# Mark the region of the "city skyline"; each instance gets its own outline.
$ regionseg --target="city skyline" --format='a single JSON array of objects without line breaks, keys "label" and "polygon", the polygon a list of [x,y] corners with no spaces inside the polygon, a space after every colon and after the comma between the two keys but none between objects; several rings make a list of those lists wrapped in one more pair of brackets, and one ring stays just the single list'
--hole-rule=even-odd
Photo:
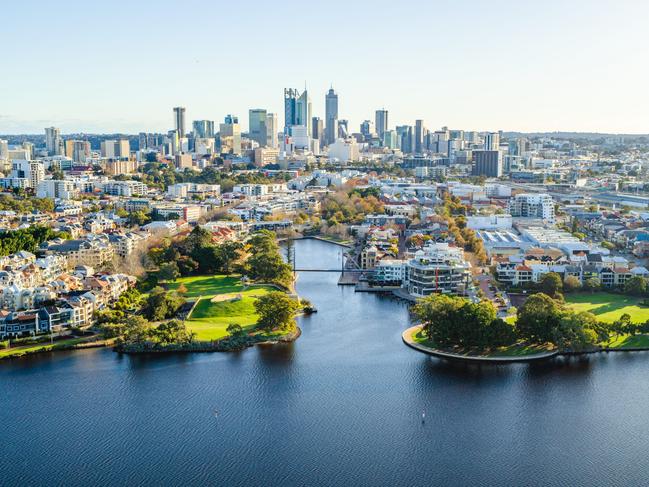
[{"label": "city skyline", "polygon": [[[242,12],[219,2],[206,5],[194,1],[179,7],[168,1],[155,10],[146,5],[128,5],[128,17],[123,17],[125,2],[96,6],[92,20],[86,16],[87,5],[75,0],[31,8],[35,2],[5,5],[6,18],[30,18],[31,31],[25,38],[18,23],[11,21],[1,36],[13,49],[9,59],[12,75],[0,80],[4,100],[0,106],[0,133],[38,133],[46,126],[60,127],[63,132],[112,133],[163,132],[174,127],[168,107],[186,106],[188,127],[192,120],[219,120],[231,112],[247,122],[248,109],[261,107],[271,113],[283,114],[281,94],[284,88],[307,86],[315,115],[326,121],[324,96],[331,85],[340,96],[339,119],[348,119],[354,132],[363,120],[373,120],[376,109],[387,108],[392,128],[423,119],[428,127],[461,127],[472,130],[605,132],[612,133],[647,133],[645,114],[649,108],[648,69],[637,58],[649,45],[642,21],[649,16],[649,5],[641,2],[546,2],[542,9],[507,0],[484,5],[472,0],[454,6],[414,2],[408,9],[388,2],[345,4],[336,1],[312,15],[291,1],[279,9],[258,1]],[[198,7],[202,15],[192,17],[191,27],[176,29],[156,28],[172,18],[182,18]],[[307,25],[314,34],[307,43],[296,42],[295,31],[281,28],[286,23]],[[72,54],[81,61],[73,71],[64,60]],[[54,54],[45,56],[42,51],[44,45],[55,46]],[[260,50],[257,32],[264,32],[264,49]],[[221,38],[229,39],[228,49],[219,47]],[[335,25],[338,36],[323,35]],[[98,28],[97,19],[101,19],[110,29]],[[387,29],[376,27],[389,18]],[[53,21],[57,27],[55,38],[51,38]],[[218,19],[218,29],[212,29],[214,19]]]}]

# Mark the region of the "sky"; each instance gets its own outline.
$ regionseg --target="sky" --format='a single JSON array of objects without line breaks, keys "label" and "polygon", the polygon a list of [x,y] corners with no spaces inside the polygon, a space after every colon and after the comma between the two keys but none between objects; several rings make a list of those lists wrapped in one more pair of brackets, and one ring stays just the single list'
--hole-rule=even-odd
[{"label": "sky", "polygon": [[108,2],[71,0],[45,1],[5,1],[2,7],[3,27],[0,31],[4,69],[0,71],[0,133],[42,133],[45,126],[59,126],[63,132],[110,133],[165,132],[173,128],[173,106],[185,106],[188,127],[195,118],[221,121],[227,113],[238,115],[245,131],[248,125],[248,108],[265,108],[278,114],[279,124],[283,126],[283,88],[308,88],[313,104],[313,115],[324,118],[324,96],[331,84],[338,93],[340,118],[348,118],[353,132],[379,108],[389,109],[389,126],[409,124],[420,118],[431,131],[447,125],[451,129],[523,131],[571,131],[624,133],[649,133],[649,2],[645,0],[516,0],[417,0],[239,1],[112,0]]}]

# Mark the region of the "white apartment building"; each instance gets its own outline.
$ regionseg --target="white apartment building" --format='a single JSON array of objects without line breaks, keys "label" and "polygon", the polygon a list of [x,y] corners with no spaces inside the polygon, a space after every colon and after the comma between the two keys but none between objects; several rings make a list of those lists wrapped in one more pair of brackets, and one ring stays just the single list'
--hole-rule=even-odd
[{"label": "white apartment building", "polygon": [[538,194],[532,194],[525,193],[518,194],[511,198],[509,205],[510,214],[514,217],[539,218],[552,222],[555,220],[554,203],[552,198],[548,193]]},{"label": "white apartment building", "polygon": [[79,191],[73,181],[65,180],[43,180],[38,185],[36,191],[36,197],[43,198],[62,199],[66,200],[71,199],[78,195]]},{"label": "white apartment building", "polygon": [[464,294],[470,282],[470,264],[464,258],[463,250],[458,247],[453,247],[446,243],[430,243],[421,250],[417,251],[414,258],[407,262],[404,284],[409,294],[420,297],[429,295],[433,293],[443,293]]}]

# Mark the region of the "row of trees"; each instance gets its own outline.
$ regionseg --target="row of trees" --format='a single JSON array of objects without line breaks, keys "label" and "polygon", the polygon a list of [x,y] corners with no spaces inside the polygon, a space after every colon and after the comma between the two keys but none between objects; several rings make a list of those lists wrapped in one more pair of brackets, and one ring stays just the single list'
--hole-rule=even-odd
[{"label": "row of trees", "polygon": [[459,198],[445,194],[443,204],[438,211],[446,219],[449,233],[453,238],[456,244],[468,251],[473,253],[479,264],[484,265],[487,260],[487,255],[482,241],[473,230],[467,227],[467,222],[466,215],[470,214],[471,209],[461,203]]},{"label": "row of trees", "polygon": [[230,241],[217,244],[213,242],[211,233],[198,226],[185,239],[173,241],[166,240],[159,246],[151,248],[149,255],[154,264],[158,265],[158,270],[150,275],[153,281],[173,281],[182,276],[210,274],[226,274],[239,273],[257,281],[272,283],[288,288],[293,280],[291,266],[283,261],[275,235],[272,231],[263,230],[253,235],[246,244]]},{"label": "row of trees", "polygon": [[[602,285],[600,279],[593,277],[584,280],[583,284],[576,276],[567,276],[563,281],[559,274],[554,272],[550,272],[543,275],[538,283],[531,283],[530,287],[557,299],[562,292],[570,293],[582,290],[594,292],[601,289]],[[627,280],[622,288],[617,290],[628,295],[638,297],[647,297],[649,294],[649,282],[646,278],[639,276],[633,276]]]},{"label": "row of trees", "polygon": [[384,213],[384,207],[378,198],[376,192],[363,192],[356,189],[348,191],[339,191],[334,194],[329,194],[325,196],[321,202],[321,211],[322,219],[326,221],[329,226],[334,226],[340,224],[360,224],[367,214],[380,214]]},{"label": "row of trees", "polygon": [[561,300],[555,299],[543,293],[537,293],[530,296],[518,311],[515,324],[511,325],[496,317],[496,312],[491,302],[485,301],[475,304],[464,298],[441,295],[433,295],[422,299],[413,308],[414,315],[421,322],[425,334],[438,346],[445,348],[459,346],[465,348],[476,348],[482,350],[512,344],[519,341],[531,344],[553,344],[561,350],[577,351],[591,348],[623,334],[649,333],[649,323],[633,324],[628,314],[611,324],[598,321],[594,314],[587,312],[575,312],[565,306]]},{"label": "row of trees", "polygon": [[17,213],[29,213],[33,212],[50,213],[54,211],[54,200],[49,198],[41,198],[25,196],[23,197],[17,197],[7,194],[0,194],[0,211],[14,211]]},{"label": "row of trees", "polygon": [[181,345],[193,342],[195,339],[195,334],[187,330],[186,326],[181,320],[171,320],[154,326],[143,317],[136,315],[132,315],[118,322],[109,323],[104,325],[104,335],[111,337],[117,337],[119,345],[141,345],[154,346],[158,344],[162,346],[173,345]]},{"label": "row of trees", "polygon": [[35,253],[41,244],[52,239],[60,237],[68,240],[71,236],[65,232],[58,232],[48,227],[37,225],[26,228],[0,232],[0,256],[6,256],[21,251],[27,251]]}]

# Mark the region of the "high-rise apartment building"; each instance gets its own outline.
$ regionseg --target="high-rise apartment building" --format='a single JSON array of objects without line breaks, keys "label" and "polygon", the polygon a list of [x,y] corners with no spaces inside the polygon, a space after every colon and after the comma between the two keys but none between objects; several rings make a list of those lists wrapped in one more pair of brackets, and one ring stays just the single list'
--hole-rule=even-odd
[{"label": "high-rise apartment building", "polygon": [[63,140],[61,136],[60,129],[55,127],[45,128],[46,140],[46,149],[49,156],[58,155],[63,155],[64,147]]},{"label": "high-rise apartment building", "polygon": [[325,96],[325,142],[327,145],[333,143],[338,136],[338,119],[339,115],[338,110],[338,94],[331,87]]},{"label": "high-rise apartment building", "polygon": [[377,135],[382,139],[384,134],[388,129],[388,111],[385,109],[380,109],[375,111],[375,127]]},{"label": "high-rise apartment building", "polygon": [[295,89],[284,89],[285,115],[285,134],[290,134],[291,127],[296,126],[306,126],[309,137],[311,134],[311,119],[312,105],[306,89],[301,93]]},{"label": "high-rise apartment building", "polygon": [[173,107],[174,115],[174,128],[178,133],[179,137],[184,137],[186,133],[185,118],[185,107]]},{"label": "high-rise apartment building", "polygon": [[0,139],[0,160],[4,160],[8,159],[9,150],[8,145],[8,141],[3,139]]},{"label": "high-rise apartment building", "polygon": [[548,193],[538,194],[531,194],[523,193],[514,196],[510,199],[509,208],[510,214],[515,217],[541,218],[553,222],[555,217],[554,203],[552,198]]},{"label": "high-rise apartment building", "polygon": [[128,139],[121,139],[117,140],[106,140],[101,142],[101,156],[111,159],[115,159],[128,158],[130,155],[130,144]]},{"label": "high-rise apartment building", "polygon": [[23,179],[27,182],[26,186],[36,189],[40,182],[44,180],[45,172],[44,164],[39,161],[14,159],[12,162],[12,167],[11,178]]}]

